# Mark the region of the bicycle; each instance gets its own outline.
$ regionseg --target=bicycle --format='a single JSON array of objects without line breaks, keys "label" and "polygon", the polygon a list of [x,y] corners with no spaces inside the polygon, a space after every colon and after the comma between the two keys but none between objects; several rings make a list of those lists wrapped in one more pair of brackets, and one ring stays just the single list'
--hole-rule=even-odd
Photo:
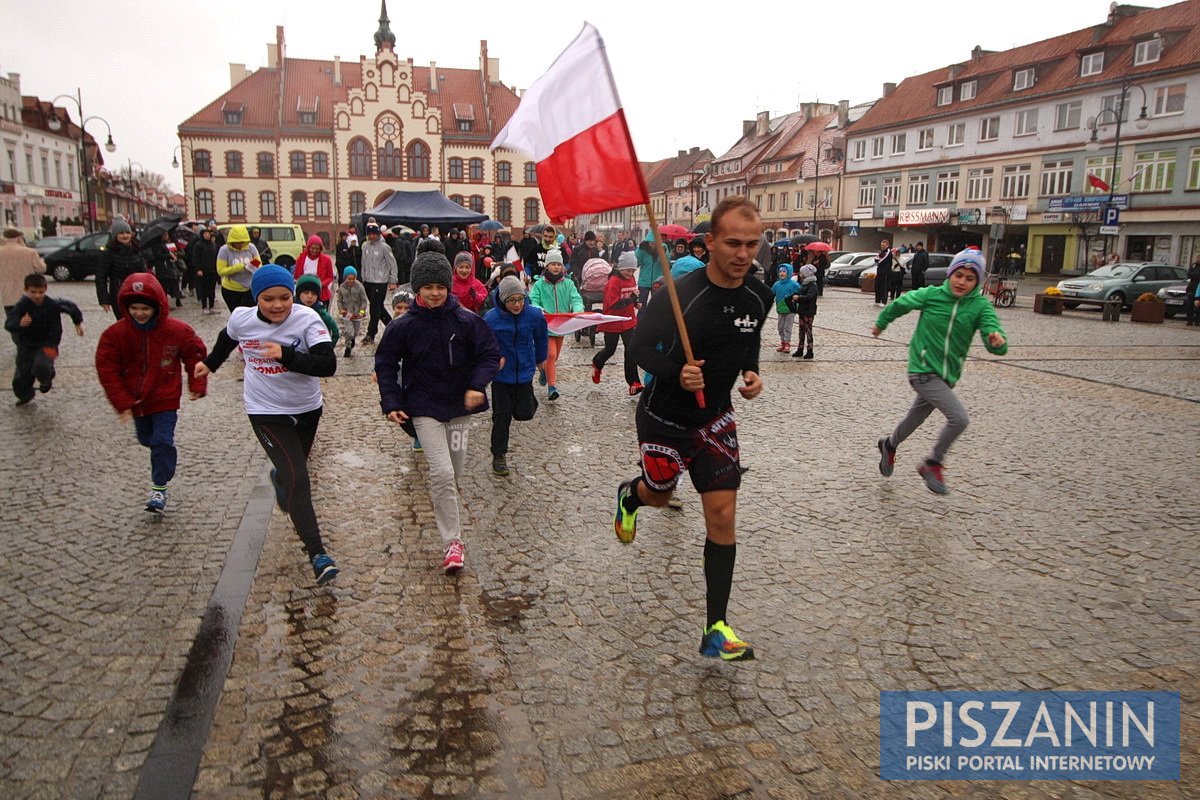
[{"label": "bicycle", "polygon": [[1010,307],[1015,304],[1017,289],[1017,279],[1003,279],[1000,275],[989,274],[982,293],[991,298],[994,306],[1001,307]]}]

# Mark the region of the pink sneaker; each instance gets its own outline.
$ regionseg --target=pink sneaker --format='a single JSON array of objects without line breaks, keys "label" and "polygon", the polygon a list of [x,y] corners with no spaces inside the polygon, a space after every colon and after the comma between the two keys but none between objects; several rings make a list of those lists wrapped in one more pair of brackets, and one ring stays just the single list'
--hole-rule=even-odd
[{"label": "pink sneaker", "polygon": [[456,573],[462,570],[464,565],[465,549],[461,540],[453,540],[446,548],[443,563],[443,570],[448,574]]}]

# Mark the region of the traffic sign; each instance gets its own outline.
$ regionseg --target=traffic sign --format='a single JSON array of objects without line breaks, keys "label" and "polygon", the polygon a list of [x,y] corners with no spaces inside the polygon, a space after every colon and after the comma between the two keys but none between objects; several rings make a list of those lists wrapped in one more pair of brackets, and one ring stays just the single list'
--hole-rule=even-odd
[{"label": "traffic sign", "polygon": [[1101,225],[1099,228],[1100,235],[1110,236],[1119,234],[1120,229],[1120,225]]},{"label": "traffic sign", "polygon": [[1105,206],[1103,213],[1103,226],[1116,226],[1119,222],[1120,209],[1115,206]]}]

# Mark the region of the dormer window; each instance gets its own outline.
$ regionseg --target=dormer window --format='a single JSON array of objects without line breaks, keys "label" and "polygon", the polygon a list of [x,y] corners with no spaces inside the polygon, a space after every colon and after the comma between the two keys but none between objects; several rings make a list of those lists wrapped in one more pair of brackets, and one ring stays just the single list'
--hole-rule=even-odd
[{"label": "dormer window", "polygon": [[977,91],[977,81],[972,80],[963,83],[960,87],[960,101],[966,101],[975,98]]},{"label": "dormer window", "polygon": [[316,123],[317,115],[315,111],[302,111],[298,113],[298,122],[302,125],[315,125]]},{"label": "dormer window", "polygon": [[453,111],[456,121],[458,132],[470,132],[473,130],[474,116],[473,104],[465,103],[453,103]]},{"label": "dormer window", "polygon": [[1080,76],[1085,77],[1101,73],[1104,65],[1104,51],[1099,51],[1084,55],[1081,60]]},{"label": "dormer window", "polygon": [[296,105],[297,120],[300,125],[316,125],[319,105],[319,98],[315,97],[307,101],[298,96]]},{"label": "dormer window", "polygon": [[1033,87],[1035,80],[1035,71],[1032,67],[1018,70],[1014,74],[1013,90],[1018,91]]},{"label": "dormer window", "polygon": [[245,106],[243,103],[236,103],[226,102],[221,106],[225,125],[238,126],[242,126]]},{"label": "dormer window", "polygon": [[950,105],[953,100],[953,86],[946,86],[938,89],[937,98],[937,106],[943,106]]},{"label": "dormer window", "polygon": [[1162,50],[1162,42],[1161,38],[1154,38],[1140,42],[1136,45],[1134,59],[1134,66],[1139,66],[1160,61]]}]

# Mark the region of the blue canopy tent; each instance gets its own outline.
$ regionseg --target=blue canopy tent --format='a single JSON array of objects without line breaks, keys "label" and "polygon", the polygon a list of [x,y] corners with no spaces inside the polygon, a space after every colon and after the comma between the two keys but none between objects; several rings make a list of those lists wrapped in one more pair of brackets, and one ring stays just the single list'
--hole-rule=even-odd
[{"label": "blue canopy tent", "polygon": [[382,227],[402,224],[417,229],[423,224],[436,225],[444,230],[449,227],[461,228],[488,220],[487,215],[474,212],[450,200],[438,190],[423,191],[396,191],[381,204],[351,218],[353,224],[360,234],[364,232],[366,221],[372,218]]}]

